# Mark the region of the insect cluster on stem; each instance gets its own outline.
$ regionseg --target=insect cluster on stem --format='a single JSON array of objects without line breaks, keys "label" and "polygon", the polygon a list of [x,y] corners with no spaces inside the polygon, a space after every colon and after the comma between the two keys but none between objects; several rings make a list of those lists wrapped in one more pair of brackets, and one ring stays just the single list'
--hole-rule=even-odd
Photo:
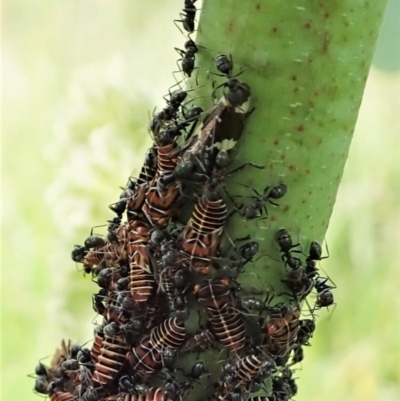
[{"label": "insect cluster on stem", "polygon": [[[312,241],[308,254],[304,254],[299,244],[294,244],[288,230],[282,229],[276,233],[276,241],[282,255],[283,268],[286,272],[282,282],[287,288],[288,302],[272,303],[274,296],[263,299],[241,295],[240,277],[244,270],[251,268],[260,246],[251,238],[231,240],[226,228],[231,206],[245,220],[268,218],[267,203],[279,207],[277,201],[286,195],[289,188],[282,182],[267,186],[261,194],[253,188],[247,204],[238,205],[224,187],[225,178],[248,166],[263,168],[250,162],[228,172],[236,145],[241,138],[247,120],[253,110],[248,109],[252,91],[248,84],[237,79],[241,72],[233,76],[233,58],[224,54],[218,54],[214,57],[216,72],[225,79],[221,85],[210,88],[212,99],[220,91],[222,96],[209,111],[195,105],[188,92],[180,88],[169,92],[164,109],[153,115],[149,127],[154,142],[147,152],[138,177],[130,177],[118,200],[109,206],[115,216],[107,222],[105,235],[91,234],[82,244],[74,247],[71,256],[100,287],[92,297],[92,308],[101,317],[95,327],[92,345],[88,348],[63,342],[49,366],[40,362],[35,371],[35,391],[50,396],[51,401],[170,401],[191,400],[191,390],[199,384],[208,390],[207,400],[246,401],[287,401],[298,392],[291,367],[303,359],[303,347],[308,346],[315,330],[314,311],[334,304],[330,279],[320,276],[317,262],[323,259],[321,245],[316,241]],[[195,55],[204,49],[188,37],[183,50],[176,49],[180,56],[180,71],[189,78],[196,68]],[[196,0],[185,0],[179,22],[189,34],[195,30]],[[226,361],[219,361],[219,377],[211,378],[209,362],[200,360],[200,355],[211,348],[226,352]],[[301,318],[302,303],[314,291],[316,295],[315,305],[310,310],[311,318]],[[196,356],[196,361],[188,371],[182,362]],[[222,245],[224,236],[234,245],[227,250]],[[265,396],[250,396],[264,389]]]}]

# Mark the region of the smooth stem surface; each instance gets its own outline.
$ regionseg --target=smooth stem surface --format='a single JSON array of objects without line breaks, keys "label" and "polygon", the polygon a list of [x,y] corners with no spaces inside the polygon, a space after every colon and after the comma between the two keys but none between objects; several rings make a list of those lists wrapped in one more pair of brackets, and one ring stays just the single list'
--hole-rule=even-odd
[{"label": "smooth stem surface", "polygon": [[[280,258],[273,235],[284,226],[292,235],[295,242],[298,238],[307,254],[311,239],[324,240],[348,153],[386,1],[322,1],[308,0],[292,1],[270,0],[223,1],[205,0],[202,7],[196,41],[202,47],[196,57],[198,69],[198,88],[192,77],[193,97],[204,96],[198,100],[209,107],[213,104],[210,95],[212,82],[222,83],[225,79],[208,73],[216,71],[213,60],[218,53],[232,54],[235,74],[244,71],[237,79],[249,83],[252,94],[252,104],[256,109],[249,119],[236,151],[235,167],[250,162],[265,166],[264,171],[248,167],[227,181],[227,189],[233,195],[254,195],[252,187],[261,193],[265,187],[284,182],[289,188],[288,194],[278,202],[281,208],[268,205],[269,217],[248,222],[237,215],[230,219],[227,231],[232,238],[243,237],[248,234],[260,243],[260,259],[240,277],[240,282],[260,286],[270,284],[278,292],[280,284],[280,274],[285,274]],[[250,198],[239,198],[238,202],[251,202]],[[260,277],[255,280],[254,271]],[[245,188],[240,183],[250,186]]]}]

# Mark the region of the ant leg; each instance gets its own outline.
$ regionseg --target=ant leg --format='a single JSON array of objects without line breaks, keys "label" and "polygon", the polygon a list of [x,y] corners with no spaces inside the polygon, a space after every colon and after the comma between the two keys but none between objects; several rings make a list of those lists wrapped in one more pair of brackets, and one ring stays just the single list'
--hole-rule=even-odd
[{"label": "ant leg", "polygon": [[[181,29],[177,23],[179,22],[182,23],[185,21],[183,20],[173,20],[173,21],[175,25],[182,34],[183,35],[185,36],[185,34]],[[183,14],[179,14],[180,17],[183,18],[182,15]]]},{"label": "ant leg", "polygon": [[[228,177],[240,171],[248,166],[250,166],[259,169],[265,169],[265,166],[260,166],[250,162],[248,162],[232,170],[226,174],[226,177]],[[240,185],[244,185],[244,186],[246,185],[242,184]]]},{"label": "ant leg", "polygon": [[177,83],[173,86],[174,88],[174,86],[179,84],[179,82],[176,76],[177,74],[181,74],[181,77],[183,73],[179,64],[179,61],[183,60],[181,59],[183,58],[179,59],[176,62],[177,68],[178,66],[178,71],[173,71],[172,73],[176,82]]}]

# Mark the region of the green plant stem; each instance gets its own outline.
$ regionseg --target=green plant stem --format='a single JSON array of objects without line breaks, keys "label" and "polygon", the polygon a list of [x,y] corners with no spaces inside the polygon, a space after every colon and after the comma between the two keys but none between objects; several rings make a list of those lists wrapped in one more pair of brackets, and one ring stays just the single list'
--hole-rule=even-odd
[{"label": "green plant stem", "polygon": [[[288,186],[288,194],[279,201],[280,207],[268,206],[269,218],[246,221],[237,214],[228,222],[227,232],[233,239],[249,235],[260,244],[259,259],[242,273],[239,280],[245,290],[266,292],[266,287],[271,285],[276,292],[283,290],[281,280],[285,273],[274,237],[278,229],[285,227],[292,235],[295,242],[300,242],[306,254],[311,240],[323,241],[327,229],[347,157],[386,1],[255,0],[204,0],[202,7],[196,41],[201,47],[196,57],[197,69],[190,82],[196,102],[209,108],[213,105],[210,95],[213,80],[218,84],[226,80],[210,73],[216,71],[213,60],[218,53],[231,54],[234,62],[234,74],[243,71],[238,79],[249,84],[252,96],[251,101],[256,110],[249,119],[236,151],[235,166],[250,162],[265,166],[264,170],[245,168],[226,183],[227,190],[233,195],[252,195],[252,187],[261,193],[266,186],[273,186],[283,182]],[[207,360],[215,363],[215,359],[225,359],[214,355]],[[245,189],[240,183],[250,187]]]},{"label": "green plant stem", "polygon": [[273,259],[280,259],[273,236],[278,229],[284,227],[292,233],[295,241],[298,237],[306,252],[311,239],[323,240],[327,229],[347,157],[386,1],[325,1],[231,0],[217,1],[204,0],[196,40],[202,47],[197,55],[198,85],[192,94],[207,107],[211,106],[210,89],[212,81],[223,82],[225,78],[217,77],[209,72],[217,72],[213,60],[218,53],[231,54],[234,62],[234,73],[244,72],[237,78],[249,84],[252,94],[251,103],[256,109],[249,119],[236,151],[235,166],[250,162],[265,166],[265,171],[247,167],[227,182],[228,191],[234,194],[251,195],[252,191],[238,184],[242,183],[261,192],[265,187],[283,182],[288,186],[288,194],[279,201],[280,209],[269,205],[269,219],[248,222],[238,216],[231,219],[228,228],[229,235],[235,238],[249,234],[261,243],[260,255],[265,256],[256,263],[254,270],[269,283],[269,277],[262,274],[268,270],[282,269],[281,263],[275,263]]}]

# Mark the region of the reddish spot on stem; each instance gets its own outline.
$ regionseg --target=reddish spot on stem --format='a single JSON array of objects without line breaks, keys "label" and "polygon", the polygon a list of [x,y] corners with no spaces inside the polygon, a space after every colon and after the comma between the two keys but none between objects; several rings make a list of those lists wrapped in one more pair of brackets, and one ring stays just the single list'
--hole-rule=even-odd
[{"label": "reddish spot on stem", "polygon": [[298,127],[297,125],[297,129],[300,133],[301,132],[304,130],[304,126],[303,125],[299,125]]}]

